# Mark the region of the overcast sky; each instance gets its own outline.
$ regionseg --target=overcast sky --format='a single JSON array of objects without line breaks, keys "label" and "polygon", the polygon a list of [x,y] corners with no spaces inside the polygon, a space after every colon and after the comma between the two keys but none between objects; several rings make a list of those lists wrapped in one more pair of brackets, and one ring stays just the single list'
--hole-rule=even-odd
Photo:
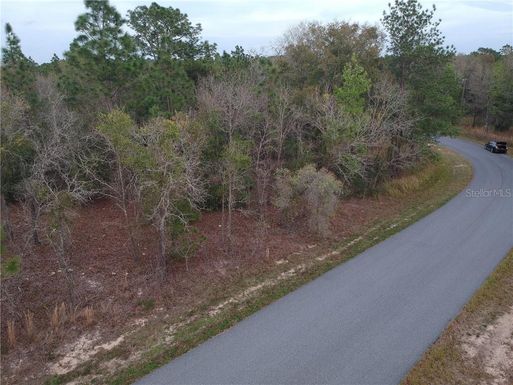
[{"label": "overcast sky", "polygon": [[[305,20],[331,21],[335,20],[347,20],[377,24],[390,0],[225,0],[218,1],[208,0],[156,0],[160,5],[175,7],[188,14],[193,23],[200,23],[203,28],[203,37],[211,42],[217,43],[220,51],[224,50],[231,51],[237,44],[243,46],[246,51],[251,50],[261,53],[269,53],[274,42],[291,26]],[[9,21],[20,38],[24,53],[39,62],[48,62],[54,53],[61,56],[75,36],[74,23],[77,16],[85,11],[82,0],[0,0],[2,25]],[[437,7],[436,16],[442,19],[441,30],[445,34],[447,43],[454,45],[459,52],[469,52],[481,47],[489,47],[498,49],[507,43],[513,45],[513,0],[448,0],[428,1],[420,0],[425,7],[434,3]],[[149,5],[152,1],[136,0],[110,0],[124,17],[128,9],[132,9],[138,5]],[[2,30],[2,45],[6,42]]]}]

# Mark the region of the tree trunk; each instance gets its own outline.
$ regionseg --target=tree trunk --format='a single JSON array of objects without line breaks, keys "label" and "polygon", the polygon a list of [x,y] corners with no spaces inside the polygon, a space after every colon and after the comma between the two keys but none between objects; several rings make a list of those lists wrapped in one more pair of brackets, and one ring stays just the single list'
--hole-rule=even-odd
[{"label": "tree trunk", "polygon": [[157,263],[158,275],[162,282],[164,280],[167,267],[166,258],[166,240],[165,223],[165,219],[163,215],[160,220],[159,227],[159,254]]},{"label": "tree trunk", "polygon": [[231,176],[230,177],[228,185],[228,214],[227,227],[228,243],[230,252],[231,252],[232,240],[232,221],[233,199],[233,182]]},{"label": "tree trunk", "polygon": [[486,106],[485,119],[485,129],[487,133],[489,128],[488,125],[489,116],[488,113],[488,105]]},{"label": "tree trunk", "polygon": [[404,62],[401,62],[400,69],[400,90],[403,91],[404,91],[405,85],[405,79],[404,81],[405,73],[405,66]]},{"label": "tree trunk", "polygon": [[73,274],[73,269],[71,268],[69,252],[70,252],[70,246],[71,246],[68,235],[67,226],[64,219],[60,213],[58,221],[58,236],[57,243],[54,247],[57,253],[60,267],[64,276],[66,280],[68,290],[69,302],[72,308],[75,304],[76,300],[75,295],[75,284]]},{"label": "tree trunk", "polygon": [[139,262],[140,260],[140,251],[137,242],[135,238],[134,229],[132,225],[128,224],[128,230],[131,246],[131,252],[132,258],[135,262]]},{"label": "tree trunk", "polygon": [[221,227],[221,233],[223,242],[225,242],[225,198],[226,200],[224,187],[223,185],[222,200],[222,208]]},{"label": "tree trunk", "polygon": [[37,229],[38,221],[38,217],[39,217],[37,208],[35,203],[32,199],[30,202],[30,206],[32,230],[32,236],[33,242],[35,245],[39,245],[41,243],[39,237]]},{"label": "tree trunk", "polygon": [[131,247],[130,248],[130,253],[134,262],[140,262],[140,253],[135,236],[134,226],[130,223],[131,219],[128,213],[128,203],[123,201],[122,209],[124,216],[125,222],[125,226],[127,230]]},{"label": "tree trunk", "polygon": [[277,152],[278,154],[277,161],[278,167],[282,168],[282,159],[281,157],[283,149],[283,139],[281,135],[280,134],[280,138],[278,144],[278,148]]},{"label": "tree trunk", "polygon": [[123,175],[123,170],[118,159],[118,165],[117,169],[118,175],[118,183],[121,190],[121,204],[125,220],[125,226],[127,230],[129,237],[131,248],[130,252],[133,260],[137,263],[140,259],[140,252],[137,243],[135,239],[134,230],[128,213],[129,209],[129,205],[127,193],[125,186],[125,179]]}]

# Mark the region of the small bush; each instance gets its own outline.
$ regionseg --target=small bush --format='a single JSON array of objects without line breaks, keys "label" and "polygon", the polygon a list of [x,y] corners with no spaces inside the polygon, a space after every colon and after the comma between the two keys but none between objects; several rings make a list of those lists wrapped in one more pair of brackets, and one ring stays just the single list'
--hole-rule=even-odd
[{"label": "small bush", "polygon": [[276,176],[274,205],[281,210],[287,220],[294,220],[304,216],[308,223],[309,228],[318,235],[325,236],[329,234],[329,222],[335,211],[338,201],[338,196],[342,191],[342,183],[331,173],[324,169],[316,170],[313,165],[308,165],[298,170],[294,175],[287,169],[278,170]]},{"label": "small bush", "polygon": [[149,311],[153,310],[155,306],[155,300],[150,298],[151,299],[142,299],[137,302],[137,305],[143,309],[143,310],[148,312]]},{"label": "small bush", "polygon": [[170,248],[169,258],[173,260],[181,260],[185,261],[187,272],[189,269],[189,259],[194,256],[201,245],[206,239],[195,227],[189,226],[184,226],[182,233],[172,233],[171,237],[173,241]]}]

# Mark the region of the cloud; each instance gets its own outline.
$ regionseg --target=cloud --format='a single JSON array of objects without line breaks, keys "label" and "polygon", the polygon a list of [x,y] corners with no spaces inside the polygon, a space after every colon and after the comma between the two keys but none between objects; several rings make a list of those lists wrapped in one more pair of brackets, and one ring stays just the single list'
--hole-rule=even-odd
[{"label": "cloud", "polygon": [[262,11],[261,10],[252,12],[243,17],[243,21],[263,23],[282,22],[286,22],[301,21],[307,19],[312,18],[312,12],[296,11],[291,11],[279,10],[274,12],[270,10]]},{"label": "cloud", "polygon": [[472,0],[468,1],[462,1],[462,3],[468,6],[491,11],[502,12],[512,12],[513,8],[513,2],[506,0]]},{"label": "cloud", "polygon": [[[269,47],[290,27],[304,20],[317,20],[323,22],[342,20],[357,22],[378,23],[390,0],[248,0],[154,0],[164,6],[172,6],[188,14],[192,22],[202,24],[204,38],[217,43],[220,50],[232,50],[235,45],[242,45],[247,51],[252,49],[260,51],[262,47]],[[77,16],[85,11],[82,1],[56,0],[4,0],[0,3],[2,23],[9,21],[20,38],[23,50],[39,62],[49,61],[54,52],[61,55],[75,36],[74,25]],[[467,52],[474,50],[481,46],[485,46],[497,49],[506,43],[513,44],[512,33],[513,3],[509,0],[420,0],[424,7],[430,7],[434,1],[437,7],[436,17],[442,19],[441,29],[446,36],[446,43],[455,45],[458,51]],[[149,5],[153,0],[110,0],[123,16],[137,5]]]}]

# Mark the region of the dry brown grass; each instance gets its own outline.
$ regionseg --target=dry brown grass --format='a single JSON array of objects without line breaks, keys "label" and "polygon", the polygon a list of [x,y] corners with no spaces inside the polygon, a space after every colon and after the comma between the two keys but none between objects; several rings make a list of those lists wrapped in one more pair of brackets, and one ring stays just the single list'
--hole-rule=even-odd
[{"label": "dry brown grass", "polygon": [[33,340],[35,336],[34,315],[31,311],[25,311],[23,317],[23,321],[25,329],[27,336],[30,340]]},{"label": "dry brown grass", "polygon": [[499,132],[492,129],[487,129],[484,127],[474,127],[464,126],[461,132],[463,136],[466,136],[484,143],[491,140],[498,141],[506,141],[510,147],[513,145],[513,130],[503,131],[505,132]]},{"label": "dry brown grass", "polygon": [[[436,342],[417,363],[402,381],[402,385],[435,385],[458,384],[508,384],[513,383],[513,366],[499,371],[494,368],[490,369],[489,364],[481,352],[475,356],[469,356],[467,347],[469,338],[483,336],[485,343],[481,350],[491,349],[495,350],[492,342],[498,342],[486,338],[486,333],[495,328],[496,321],[513,310],[513,249],[489,277],[457,317],[448,326]],[[502,340],[502,346],[510,346],[507,340]]]},{"label": "dry brown grass", "polygon": [[392,179],[384,184],[383,189],[386,194],[397,198],[417,191],[430,182],[438,178],[440,173],[444,170],[444,165],[438,163],[428,165],[417,171],[394,179]]},{"label": "dry brown grass", "polygon": [[68,312],[68,321],[73,324],[74,323],[77,321],[80,316],[80,312],[78,310],[78,306],[76,306],[73,308],[70,306],[69,305]]},{"label": "dry brown grass", "polygon": [[8,344],[11,349],[15,347],[16,345],[17,340],[16,337],[15,324],[14,320],[9,320],[7,323],[7,336]]},{"label": "dry brown grass", "polygon": [[[50,324],[53,330],[55,331],[62,327],[66,323],[70,324],[74,324],[81,321],[84,326],[89,327],[95,323],[95,312],[92,306],[88,306],[83,309],[79,311],[78,307],[72,307],[63,302],[62,303],[55,305],[50,315]],[[32,326],[33,324],[33,316],[30,312],[30,317],[32,317]],[[27,319],[27,313],[24,318]]]},{"label": "dry brown grass", "polygon": [[55,306],[50,317],[50,323],[52,327],[52,328],[57,329],[67,321],[68,317],[68,313],[66,304],[64,302],[59,305],[55,305]]},{"label": "dry brown grass", "polygon": [[95,316],[94,309],[90,306],[88,306],[84,308],[81,313],[85,326],[88,327],[92,325],[95,321]]}]

